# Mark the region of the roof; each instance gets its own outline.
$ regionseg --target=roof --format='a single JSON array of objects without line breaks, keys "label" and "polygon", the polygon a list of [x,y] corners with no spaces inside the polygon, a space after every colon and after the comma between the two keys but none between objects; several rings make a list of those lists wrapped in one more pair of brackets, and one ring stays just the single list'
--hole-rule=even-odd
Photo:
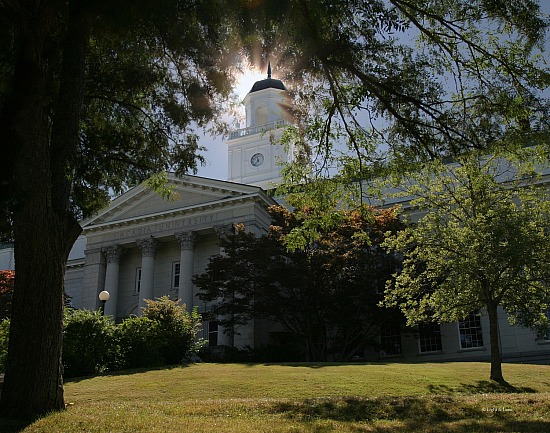
[{"label": "roof", "polygon": [[168,173],[167,182],[173,189],[174,196],[170,199],[164,197],[149,187],[145,182],[131,189],[115,199],[106,207],[93,216],[80,222],[86,233],[99,229],[112,226],[123,226],[157,218],[180,217],[184,214],[196,213],[201,210],[217,208],[251,200],[268,206],[277,203],[274,199],[268,196],[260,187],[188,175],[178,176],[173,173]]},{"label": "roof", "polygon": [[249,93],[251,93],[270,88],[278,89],[282,90],[286,90],[286,88],[282,82],[283,81],[276,79],[268,78],[263,80],[262,80],[255,83]]},{"label": "roof", "polygon": [[287,90],[281,80],[271,78],[271,67],[269,62],[268,64],[268,72],[267,70],[268,75],[266,79],[258,81],[254,84],[249,93],[251,93],[266,89],[271,88],[282,90]]}]

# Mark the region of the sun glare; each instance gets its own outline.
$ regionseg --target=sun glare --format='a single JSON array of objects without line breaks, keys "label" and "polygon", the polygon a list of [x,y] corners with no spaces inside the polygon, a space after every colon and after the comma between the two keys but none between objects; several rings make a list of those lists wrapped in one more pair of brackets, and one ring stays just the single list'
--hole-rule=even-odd
[{"label": "sun glare", "polygon": [[240,101],[244,100],[245,96],[248,94],[252,87],[255,82],[267,78],[267,72],[262,73],[256,69],[245,69],[242,74],[239,78],[236,85],[234,91],[238,96]]}]

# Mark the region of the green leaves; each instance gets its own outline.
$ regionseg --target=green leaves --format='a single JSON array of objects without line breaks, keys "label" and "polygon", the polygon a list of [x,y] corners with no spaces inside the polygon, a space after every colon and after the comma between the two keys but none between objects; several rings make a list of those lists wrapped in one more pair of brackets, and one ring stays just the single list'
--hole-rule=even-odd
[{"label": "green leaves", "polygon": [[295,88],[296,116],[299,130],[286,140],[307,144],[308,161],[299,158],[287,168],[288,184],[313,183],[316,178],[330,178],[347,193],[353,188],[355,204],[370,199],[372,194],[357,183],[389,174],[404,179],[423,164],[439,158],[454,158],[472,149],[495,154],[500,147],[512,152],[519,147],[547,141],[549,129],[548,101],[543,92],[548,86],[548,71],[544,56],[540,51],[548,25],[541,12],[538,1],[513,2],[392,0],[338,2],[329,6],[323,1],[288,2],[289,8],[284,18],[293,29],[279,49],[281,58],[290,62],[288,75],[306,81]]},{"label": "green leaves", "polygon": [[547,190],[525,184],[528,179],[516,173],[525,173],[521,161],[499,157],[481,156],[476,153],[464,154],[453,164],[445,165],[435,162],[424,171],[416,175],[409,192],[418,197],[410,203],[421,211],[418,222],[404,231],[389,237],[384,246],[404,255],[404,268],[393,283],[389,283],[385,303],[400,306],[411,322],[429,318],[439,321],[451,321],[463,318],[468,313],[492,303],[502,306],[511,317],[511,322],[531,327],[538,326],[540,314],[550,303],[550,293],[547,287],[550,277],[547,264],[550,259],[550,238],[547,231],[550,223],[550,209]]},{"label": "green leaves", "polygon": [[[143,181],[154,173],[169,170],[179,173],[194,172],[204,160],[199,154],[197,128],[203,128],[223,111],[225,99],[229,94],[235,69],[234,44],[237,37],[234,24],[240,5],[222,0],[205,2],[186,1],[176,2],[120,2],[116,4],[100,1],[77,8],[77,2],[64,4],[44,20],[48,22],[47,34],[34,33],[46,41],[44,51],[36,54],[43,81],[24,84],[40,95],[43,106],[43,122],[33,122],[34,134],[44,138],[45,147],[51,154],[44,161],[52,167],[56,206],[78,218],[86,217],[108,203],[111,193],[117,194]],[[26,79],[16,76],[16,49],[26,50],[16,23],[32,20],[35,12],[14,5],[3,5],[1,39],[9,49],[0,59],[0,79],[3,104],[19,98],[14,84]],[[11,187],[13,179],[9,171],[2,176],[9,188],[3,188],[1,200],[10,206],[20,190]],[[8,131],[12,129],[11,110],[2,105],[2,121]],[[21,146],[11,138],[5,151],[14,157]],[[84,35],[77,40],[71,32]],[[67,51],[71,45],[73,58]]]},{"label": "green leaves", "polygon": [[[239,326],[255,318],[270,319],[280,323],[283,328],[301,341],[305,357],[310,360],[326,360],[329,352],[342,359],[348,359],[355,351],[364,349],[372,341],[375,327],[386,320],[394,319],[391,313],[376,306],[385,282],[395,270],[397,264],[394,257],[385,253],[380,247],[386,231],[397,231],[401,225],[393,209],[378,211],[367,207],[352,211],[332,211],[331,224],[308,226],[307,221],[315,210],[306,208],[292,212],[281,205],[270,209],[273,222],[268,233],[258,238],[239,227],[226,238],[219,239],[224,253],[211,258],[205,273],[194,277],[194,284],[201,289],[199,297],[210,305],[212,315],[223,318],[221,323],[239,333]],[[300,242],[300,248],[289,248],[292,242]]]}]

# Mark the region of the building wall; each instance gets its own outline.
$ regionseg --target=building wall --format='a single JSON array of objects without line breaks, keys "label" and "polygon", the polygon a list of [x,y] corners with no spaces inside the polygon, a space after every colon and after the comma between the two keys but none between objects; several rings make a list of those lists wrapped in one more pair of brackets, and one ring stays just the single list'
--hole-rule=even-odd
[{"label": "building wall", "polygon": [[[474,348],[461,348],[458,322],[440,324],[441,336],[441,350],[436,352],[429,352],[421,353],[419,342],[419,332],[415,329],[409,329],[402,331],[401,336],[402,354],[385,356],[382,352],[371,351],[367,353],[367,359],[398,359],[403,358],[421,361],[489,360],[491,353],[489,331],[489,321],[487,315],[481,315],[481,324],[483,340],[483,346]],[[535,331],[521,326],[512,326],[508,321],[506,312],[499,308],[499,322],[501,351],[504,359],[515,360],[530,359],[545,363],[550,363],[550,340],[538,339]]]},{"label": "building wall", "polygon": [[83,294],[82,290],[83,286],[84,270],[83,264],[79,265],[68,266],[65,272],[65,293],[71,297],[70,302],[70,306],[77,307],[83,304]]},{"label": "building wall", "polygon": [[0,244],[0,270],[15,270],[14,251],[13,244]]},{"label": "building wall", "polygon": [[[237,138],[228,142],[228,176],[230,181],[240,183],[260,186],[265,189],[271,189],[275,183],[281,183],[281,176],[282,162],[287,162],[289,157],[282,144],[276,144],[278,140],[282,137],[283,129],[275,129],[266,132],[253,134]],[[260,152],[264,158],[263,163],[258,166],[252,165],[251,157]]]}]

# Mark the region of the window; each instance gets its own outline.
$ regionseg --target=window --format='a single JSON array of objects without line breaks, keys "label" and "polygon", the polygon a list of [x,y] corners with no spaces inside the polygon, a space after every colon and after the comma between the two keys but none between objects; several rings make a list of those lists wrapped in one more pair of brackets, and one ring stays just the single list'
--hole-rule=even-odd
[{"label": "window", "polygon": [[136,267],[135,280],[135,285],[134,294],[139,294],[141,285],[141,269],[139,266],[137,269]]},{"label": "window", "polygon": [[419,339],[420,353],[432,352],[441,351],[442,349],[441,336],[440,325],[435,323],[424,323],[419,325]]},{"label": "window", "polygon": [[179,287],[180,279],[180,263],[178,262],[173,262],[172,265],[172,289],[177,288]]},{"label": "window", "polygon": [[470,348],[483,347],[483,340],[481,324],[481,318],[479,313],[475,312],[470,314],[465,320],[458,322],[459,333],[461,349],[466,349]]},{"label": "window", "polygon": [[380,344],[381,348],[380,353],[383,356],[388,356],[402,354],[401,333],[399,326],[387,326],[380,330]]},{"label": "window", "polygon": [[208,329],[208,345],[211,346],[217,346],[218,344],[218,333],[219,325],[217,321],[209,321],[208,323],[207,321]]}]

